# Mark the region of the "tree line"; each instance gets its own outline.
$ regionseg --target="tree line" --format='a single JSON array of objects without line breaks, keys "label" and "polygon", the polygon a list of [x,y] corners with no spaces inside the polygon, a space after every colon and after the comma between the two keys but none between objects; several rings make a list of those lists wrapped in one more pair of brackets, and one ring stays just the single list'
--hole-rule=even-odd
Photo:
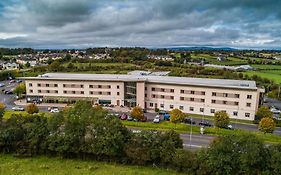
[{"label": "tree line", "polygon": [[100,107],[93,107],[90,103],[83,101],[78,101],[74,106],[65,108],[62,112],[48,116],[36,113],[39,111],[33,110],[32,114],[25,116],[15,114],[6,120],[2,120],[0,127],[0,150],[2,153],[13,154],[16,156],[36,156],[40,155],[55,156],[59,156],[63,158],[74,158],[116,162],[124,164],[130,164],[169,168],[188,174],[198,174],[202,175],[217,174],[231,175],[238,174],[281,174],[281,145],[277,145],[265,146],[264,143],[251,134],[241,135],[227,135],[223,137],[216,138],[211,144],[209,148],[204,148],[199,151],[193,152],[183,149],[183,143],[178,133],[171,131],[162,132],[156,131],[142,131],[138,133],[134,133],[123,126],[119,119],[114,116],[109,114]]}]

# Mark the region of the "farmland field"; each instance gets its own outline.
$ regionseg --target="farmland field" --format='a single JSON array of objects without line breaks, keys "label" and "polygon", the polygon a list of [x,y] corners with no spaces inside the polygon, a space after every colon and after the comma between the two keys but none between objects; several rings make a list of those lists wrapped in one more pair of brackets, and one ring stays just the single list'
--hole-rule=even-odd
[{"label": "farmland field", "polygon": [[277,71],[271,70],[262,70],[258,71],[248,71],[243,73],[246,74],[250,76],[256,75],[261,77],[263,78],[267,78],[274,81],[276,83],[281,83],[281,70],[275,70]]},{"label": "farmland field", "polygon": [[16,158],[11,155],[0,154],[0,174],[7,175],[13,175],[17,174],[26,175],[76,175],[80,174],[87,175],[148,175],[152,174],[157,175],[179,175],[181,174],[171,170],[162,169],[155,167],[133,166],[123,165],[114,163],[110,163],[91,161],[74,160],[68,159],[50,158],[46,157],[24,158]]}]

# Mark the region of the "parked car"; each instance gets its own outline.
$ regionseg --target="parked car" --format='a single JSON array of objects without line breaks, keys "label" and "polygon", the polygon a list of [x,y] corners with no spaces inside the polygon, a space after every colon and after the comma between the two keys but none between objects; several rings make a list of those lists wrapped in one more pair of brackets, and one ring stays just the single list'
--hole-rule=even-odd
[{"label": "parked car", "polygon": [[128,115],[127,119],[128,121],[132,121],[134,119],[132,117]]},{"label": "parked car", "polygon": [[154,119],[153,118],[153,123],[159,123],[160,121],[160,115],[156,115]]},{"label": "parked car", "polygon": [[23,81],[21,80],[16,80],[17,83],[21,83]]},{"label": "parked car", "polygon": [[227,129],[231,129],[230,130],[234,129],[232,125],[228,124],[230,125],[227,125]]},{"label": "parked car", "polygon": [[122,114],[120,117],[121,120],[127,120],[128,117],[127,114]]},{"label": "parked car", "polygon": [[163,119],[169,121],[170,119],[170,114],[166,111],[159,111],[159,115],[163,117]]},{"label": "parked car", "polygon": [[58,108],[54,108],[49,111],[52,113],[56,113],[60,112]]},{"label": "parked car", "polygon": [[4,87],[5,85],[6,84],[0,83],[0,87]]},{"label": "parked car", "polygon": [[207,121],[203,121],[199,122],[200,127],[201,126],[205,126],[210,127],[213,126]]},{"label": "parked car", "polygon": [[15,83],[17,81],[15,80],[11,80],[10,79],[9,84]]},{"label": "parked car", "polygon": [[11,109],[14,111],[24,111],[25,109],[24,108],[19,106],[16,106]]},{"label": "parked car", "polygon": [[8,90],[4,91],[4,94],[9,94],[9,95],[14,93],[11,91],[6,91]]},{"label": "parked car", "polygon": [[184,119],[184,123],[189,124],[196,125],[196,122],[192,120],[192,118],[187,117],[185,118]]}]

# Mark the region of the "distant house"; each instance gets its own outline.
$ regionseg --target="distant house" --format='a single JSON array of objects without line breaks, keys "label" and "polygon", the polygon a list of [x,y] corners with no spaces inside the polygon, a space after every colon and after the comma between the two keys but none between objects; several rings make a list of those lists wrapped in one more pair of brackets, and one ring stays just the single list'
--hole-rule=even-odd
[{"label": "distant house", "polygon": [[223,55],[219,55],[217,58],[217,61],[225,61],[227,57],[228,56]]},{"label": "distant house", "polygon": [[12,62],[7,62],[2,64],[2,69],[9,70],[19,69],[19,64]]},{"label": "distant house", "polygon": [[18,64],[24,65],[28,63],[29,63],[31,67],[33,67],[37,64],[37,60],[35,59],[33,59],[29,58],[31,59],[25,58],[17,58],[16,61]]}]

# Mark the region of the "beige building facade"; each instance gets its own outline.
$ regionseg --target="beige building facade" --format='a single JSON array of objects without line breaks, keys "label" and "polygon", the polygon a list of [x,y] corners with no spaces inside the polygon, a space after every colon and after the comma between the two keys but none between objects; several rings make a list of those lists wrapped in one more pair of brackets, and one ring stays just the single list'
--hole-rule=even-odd
[{"label": "beige building facade", "polygon": [[254,81],[228,80],[218,79],[190,78],[180,77],[158,76],[135,75],[85,74],[48,73],[37,77],[24,77],[27,89],[26,101],[30,102],[37,101],[49,103],[72,103],[78,100],[86,100],[90,101],[94,104],[110,104],[120,106],[127,106],[132,107],[138,105],[143,108],[148,109],[157,109],[168,111],[177,108],[186,113],[195,114],[208,115],[212,116],[217,111],[226,111],[231,118],[250,120],[254,120],[255,114],[258,108],[260,100],[263,95],[263,89],[257,88]]}]

